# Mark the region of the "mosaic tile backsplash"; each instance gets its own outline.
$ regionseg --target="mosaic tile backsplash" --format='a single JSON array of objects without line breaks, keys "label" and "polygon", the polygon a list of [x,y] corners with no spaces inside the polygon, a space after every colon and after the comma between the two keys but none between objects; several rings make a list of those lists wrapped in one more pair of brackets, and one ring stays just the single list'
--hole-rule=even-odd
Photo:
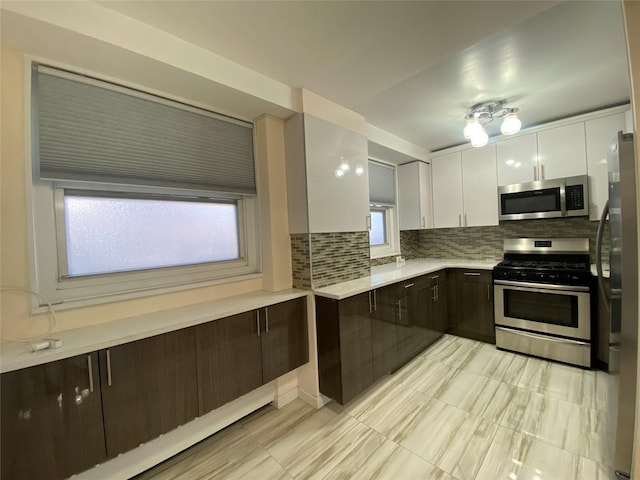
[{"label": "mosaic tile backsplash", "polygon": [[370,274],[370,259],[369,236],[368,232],[341,232],[339,233],[323,233],[311,234],[311,261],[312,283],[313,287],[318,288],[337,283],[363,277]]},{"label": "mosaic tile backsplash", "polygon": [[292,284],[294,288],[307,289],[311,289],[311,274],[310,251],[310,241],[309,234],[292,234],[291,239],[292,267]]},{"label": "mosaic tile backsplash", "polygon": [[[589,238],[591,262],[595,263],[595,247],[598,222],[592,222],[585,218],[561,218],[557,219],[524,220],[504,222],[497,226],[473,227],[419,230],[420,244],[420,256],[427,258],[450,258],[500,260],[503,255],[503,240],[510,238],[531,238],[535,237],[550,238]],[[609,245],[608,223],[603,236],[603,262],[608,263]]]},{"label": "mosaic tile backsplash", "polygon": [[[426,258],[450,258],[491,260],[500,261],[503,256],[503,240],[507,238],[523,238],[527,237],[558,238],[584,237],[589,238],[591,262],[595,262],[595,241],[598,223],[584,218],[506,221],[497,226],[471,227],[404,231],[400,232],[401,254],[405,259]],[[302,289],[318,288],[370,275],[370,267],[395,262],[395,256],[374,259],[370,259],[369,239],[368,232],[350,232],[344,233],[301,234],[291,235],[293,286]],[[609,232],[607,223],[603,237],[603,261],[608,264],[609,246]]]}]

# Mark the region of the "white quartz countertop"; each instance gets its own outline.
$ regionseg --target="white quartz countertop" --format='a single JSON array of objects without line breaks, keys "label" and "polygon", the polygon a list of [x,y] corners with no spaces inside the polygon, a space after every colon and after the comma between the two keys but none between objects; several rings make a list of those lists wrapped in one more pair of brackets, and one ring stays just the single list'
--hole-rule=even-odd
[{"label": "white quartz countertop", "polygon": [[416,259],[406,261],[405,265],[399,266],[394,263],[373,267],[369,276],[312,290],[315,295],[339,300],[362,293],[394,283],[433,272],[439,270],[449,268],[462,268],[491,270],[500,260],[472,260],[450,259]]},{"label": "white quartz countertop", "polygon": [[79,355],[110,347],[193,326],[248,311],[261,308],[308,295],[308,291],[292,289],[277,292],[259,291],[218,300],[152,313],[88,327],[53,333],[50,337],[63,340],[63,346],[57,349],[49,349],[36,352],[31,352],[31,343],[2,342],[0,353],[0,373],[29,367]]}]

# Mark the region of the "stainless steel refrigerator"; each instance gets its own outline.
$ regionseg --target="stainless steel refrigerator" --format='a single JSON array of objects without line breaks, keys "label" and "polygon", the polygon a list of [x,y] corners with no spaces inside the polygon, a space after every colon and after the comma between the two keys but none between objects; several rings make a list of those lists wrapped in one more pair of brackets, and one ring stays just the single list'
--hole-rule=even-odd
[{"label": "stainless steel refrigerator", "polygon": [[[633,135],[619,132],[615,141],[611,146],[608,157],[609,197],[608,205],[610,236],[610,292],[601,289],[600,293],[610,298],[609,308],[610,316],[609,341],[609,383],[608,414],[609,441],[613,451],[613,462],[617,478],[629,478],[631,471],[635,417],[637,370],[638,310],[638,273],[636,173]],[[599,283],[603,287],[600,248],[607,207],[605,207],[598,230],[597,254]]]}]

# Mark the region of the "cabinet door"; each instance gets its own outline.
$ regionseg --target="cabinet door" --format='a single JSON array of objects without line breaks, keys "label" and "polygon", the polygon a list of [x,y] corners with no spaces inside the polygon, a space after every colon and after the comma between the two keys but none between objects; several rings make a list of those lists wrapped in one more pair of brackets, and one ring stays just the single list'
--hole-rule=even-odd
[{"label": "cabinet door", "polygon": [[515,184],[531,182],[537,180],[538,174],[538,164],[537,137],[535,133],[508,138],[498,141],[496,145],[497,151],[497,166],[498,186]]},{"label": "cabinet door", "polygon": [[189,328],[113,347],[100,352],[100,366],[107,455],[111,457],[132,449],[195,418],[198,411],[194,328]]},{"label": "cabinet door", "polygon": [[251,311],[196,326],[195,333],[197,368],[199,416],[212,410],[249,392],[262,385],[262,362],[261,341],[258,335],[258,311]]},{"label": "cabinet door", "polygon": [[541,131],[537,133],[538,145],[538,155],[540,166],[540,179],[553,179],[587,174],[585,135],[584,122],[564,126]]},{"label": "cabinet door", "polygon": [[454,153],[433,157],[432,162],[433,204],[433,222],[434,228],[445,228],[462,226],[463,203],[462,184],[462,170],[461,155],[459,151]]},{"label": "cabinet door", "polygon": [[463,226],[475,226],[498,225],[499,221],[496,161],[496,154],[495,145],[488,145],[484,147],[470,149],[462,151],[462,173],[464,214],[463,221]]},{"label": "cabinet door", "polygon": [[616,142],[617,131],[625,131],[625,113],[617,114],[590,120],[585,123],[587,166],[589,178],[589,195],[590,201],[589,214],[591,220],[599,220],[604,206],[608,198],[608,186],[607,155],[611,144]]},{"label": "cabinet door", "polygon": [[370,292],[372,317],[371,315],[372,332],[373,377],[375,381],[394,370],[397,364],[396,329],[393,310],[395,295],[389,296],[386,289],[384,288]]},{"label": "cabinet door", "polygon": [[340,370],[342,395],[340,399],[336,399],[340,404],[345,404],[369,387],[373,382],[372,341],[371,320],[369,312],[369,305],[368,292],[339,301],[338,309],[339,327]]},{"label": "cabinet door", "polygon": [[400,230],[414,230],[428,228],[432,227],[431,199],[430,184],[431,186],[430,171],[430,165],[424,162],[418,161],[398,166],[397,170],[398,180],[398,205]]},{"label": "cabinet door", "polygon": [[432,329],[434,332],[434,338],[431,343],[441,337],[446,332],[448,324],[447,311],[448,296],[447,295],[447,272],[443,270],[428,275],[431,281],[429,291],[430,307],[430,311],[432,318]]},{"label": "cabinet door", "polygon": [[456,324],[451,333],[466,337],[490,343],[495,343],[495,328],[493,318],[493,301],[491,277],[491,272],[485,271],[460,270],[457,274],[457,283],[459,308]]},{"label": "cabinet door", "polygon": [[7,373],[1,375],[1,477],[5,479],[34,479],[38,478],[61,479],[88,469],[105,460],[106,453],[102,417],[102,406],[98,370],[97,353],[92,353]]},{"label": "cabinet door", "polygon": [[[364,136],[312,116],[305,113],[304,117],[309,225],[310,233],[366,231],[369,212],[368,154],[367,140]],[[348,162],[349,168],[341,177],[335,173],[343,161]],[[358,168],[362,169],[362,174],[355,174]]]},{"label": "cabinet door", "polygon": [[308,336],[307,332],[306,297],[296,299],[269,306],[264,309],[264,319],[261,319],[262,365],[263,370],[262,379],[264,384],[308,362]]}]

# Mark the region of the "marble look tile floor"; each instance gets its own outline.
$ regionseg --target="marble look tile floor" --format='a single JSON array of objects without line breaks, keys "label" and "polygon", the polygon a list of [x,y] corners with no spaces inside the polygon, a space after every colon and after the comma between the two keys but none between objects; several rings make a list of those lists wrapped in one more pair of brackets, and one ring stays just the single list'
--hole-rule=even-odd
[{"label": "marble look tile floor", "polygon": [[581,369],[497,350],[495,346],[447,335],[395,373],[386,377],[343,408],[334,402],[317,411],[298,399],[278,411],[269,405],[184,452],[139,476],[139,480],[252,479],[342,479],[527,480],[603,480],[612,478],[605,425],[606,373]]}]

